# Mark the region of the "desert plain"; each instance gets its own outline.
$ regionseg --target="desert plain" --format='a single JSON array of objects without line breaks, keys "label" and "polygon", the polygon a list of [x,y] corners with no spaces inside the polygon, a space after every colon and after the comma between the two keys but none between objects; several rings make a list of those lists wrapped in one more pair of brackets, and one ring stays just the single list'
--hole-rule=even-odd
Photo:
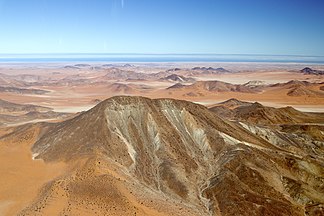
[{"label": "desert plain", "polygon": [[306,215],[324,215],[324,66],[319,64],[271,63],[74,63],[52,63],[0,64],[0,215]]}]

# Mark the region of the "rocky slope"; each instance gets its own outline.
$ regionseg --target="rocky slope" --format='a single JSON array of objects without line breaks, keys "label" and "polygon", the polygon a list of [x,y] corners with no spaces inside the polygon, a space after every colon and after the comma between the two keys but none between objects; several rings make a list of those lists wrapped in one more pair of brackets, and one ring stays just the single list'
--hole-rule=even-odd
[{"label": "rocky slope", "polygon": [[141,97],[120,97],[111,98],[100,103],[92,109],[70,120],[45,126],[32,149],[34,158],[43,160],[48,163],[62,161],[71,164],[75,164],[67,174],[55,179],[44,186],[38,197],[19,214],[22,215],[43,215],[52,207],[60,214],[95,215],[246,215],[318,215],[323,212],[324,194],[324,142],[315,137],[303,136],[297,129],[287,127],[286,132],[258,126],[248,123],[228,121],[201,105],[179,100],[165,99],[153,100]]}]

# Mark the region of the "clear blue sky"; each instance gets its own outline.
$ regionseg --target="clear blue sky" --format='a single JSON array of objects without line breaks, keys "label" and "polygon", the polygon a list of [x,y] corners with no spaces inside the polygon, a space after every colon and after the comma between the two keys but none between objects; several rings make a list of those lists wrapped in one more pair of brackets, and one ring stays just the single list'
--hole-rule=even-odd
[{"label": "clear blue sky", "polygon": [[324,0],[318,0],[0,0],[0,53],[205,53],[228,54],[261,54],[324,55]]}]

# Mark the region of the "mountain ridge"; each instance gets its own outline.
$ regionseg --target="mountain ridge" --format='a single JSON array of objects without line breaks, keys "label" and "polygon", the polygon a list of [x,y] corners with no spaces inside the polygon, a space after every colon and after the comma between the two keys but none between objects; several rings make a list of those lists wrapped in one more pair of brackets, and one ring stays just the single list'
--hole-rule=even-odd
[{"label": "mountain ridge", "polygon": [[[272,215],[303,215],[307,212],[316,212],[324,202],[321,186],[322,166],[323,161],[319,156],[324,150],[313,138],[295,134],[301,128],[285,128],[292,131],[293,135],[248,123],[230,121],[208,110],[205,106],[181,100],[169,99],[151,99],[142,97],[116,96],[103,101],[93,108],[71,119],[58,123],[47,124],[32,147],[33,158],[37,160],[41,159],[48,163],[62,162],[73,166],[72,171],[57,178],[45,186],[36,200],[22,211],[21,215],[33,213],[37,209],[38,215],[45,214],[47,208],[55,205],[59,193],[63,198],[60,211],[66,214],[77,214],[79,208],[92,208],[92,214],[97,215],[109,214],[114,215],[133,215],[138,212],[142,215],[257,215],[265,214]],[[22,128],[18,133],[24,133]],[[312,202],[317,205],[309,206]],[[261,104],[255,104],[258,108]]]}]

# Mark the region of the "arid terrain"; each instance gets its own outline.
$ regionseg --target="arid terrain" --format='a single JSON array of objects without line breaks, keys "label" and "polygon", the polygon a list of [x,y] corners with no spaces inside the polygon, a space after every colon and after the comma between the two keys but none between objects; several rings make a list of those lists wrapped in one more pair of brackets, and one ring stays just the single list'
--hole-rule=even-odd
[{"label": "arid terrain", "polygon": [[324,65],[262,63],[152,63],[116,64],[97,63],[43,64],[0,64],[0,215],[189,215],[324,215]]}]

